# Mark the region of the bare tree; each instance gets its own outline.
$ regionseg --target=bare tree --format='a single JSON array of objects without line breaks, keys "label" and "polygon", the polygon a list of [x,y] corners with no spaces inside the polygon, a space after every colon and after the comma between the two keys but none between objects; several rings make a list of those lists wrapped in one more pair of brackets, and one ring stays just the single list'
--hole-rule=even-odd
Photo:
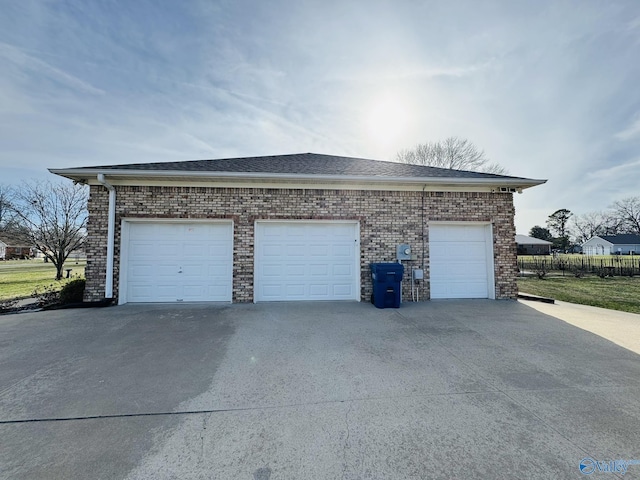
[{"label": "bare tree", "polygon": [[396,156],[397,161],[403,163],[423,165],[449,169],[473,171],[503,175],[508,173],[505,168],[496,163],[491,163],[483,151],[478,149],[473,143],[468,140],[457,137],[449,137],[444,140],[419,144],[411,149],[405,149],[398,152]]},{"label": "bare tree", "polygon": [[87,204],[88,192],[86,187],[81,185],[66,183],[55,184],[50,182],[36,183],[24,184],[16,192],[13,208],[16,214],[28,228],[29,237],[33,244],[56,266],[56,280],[61,279],[64,263],[71,252],[83,245],[87,219]]},{"label": "bare tree", "polygon": [[606,233],[605,225],[608,220],[607,213],[595,211],[584,214],[575,215],[571,218],[569,228],[576,241],[581,244],[597,235],[605,235]]},{"label": "bare tree", "polygon": [[604,213],[605,218],[604,219],[602,231],[602,235],[617,235],[625,232],[625,228],[623,224],[623,220],[613,211],[608,211]]},{"label": "bare tree", "polygon": [[0,185],[0,231],[5,231],[14,223],[16,215],[13,208],[13,204],[15,193],[11,187],[4,185]]},{"label": "bare tree", "polygon": [[638,197],[628,197],[619,201],[614,202],[611,208],[612,208],[615,214],[621,222],[626,233],[632,233],[640,235],[640,196]]}]

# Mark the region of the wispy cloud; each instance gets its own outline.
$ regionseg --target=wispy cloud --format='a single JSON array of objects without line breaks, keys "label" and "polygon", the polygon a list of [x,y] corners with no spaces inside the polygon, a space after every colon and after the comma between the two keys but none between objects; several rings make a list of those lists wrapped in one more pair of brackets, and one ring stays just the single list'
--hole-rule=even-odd
[{"label": "wispy cloud", "polygon": [[635,120],[622,131],[618,132],[614,135],[617,139],[626,141],[640,136],[640,115],[637,115]]},{"label": "wispy cloud", "polygon": [[324,78],[325,81],[380,83],[387,83],[395,81],[410,80],[426,80],[451,77],[454,78],[460,78],[469,76],[490,66],[491,62],[486,62],[479,64],[464,65],[452,66],[428,66],[424,65],[404,66],[399,66],[382,71],[374,70],[341,74],[339,73]]},{"label": "wispy cloud", "polygon": [[81,93],[86,93],[94,95],[101,95],[106,94],[104,90],[97,88],[87,82],[60,69],[55,67],[15,46],[0,41],[0,56],[19,67],[23,72],[27,72],[32,75],[46,77],[58,83]]}]

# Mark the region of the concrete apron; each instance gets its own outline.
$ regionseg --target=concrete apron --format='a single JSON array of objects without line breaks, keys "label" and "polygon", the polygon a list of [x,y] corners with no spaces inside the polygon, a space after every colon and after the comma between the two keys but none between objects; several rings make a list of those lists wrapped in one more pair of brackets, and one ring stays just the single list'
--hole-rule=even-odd
[{"label": "concrete apron", "polygon": [[523,304],[547,315],[555,317],[572,325],[600,336],[636,353],[640,354],[640,315],[636,314],[565,302],[557,301],[553,304],[548,304],[532,301],[518,300]]},{"label": "concrete apron", "polygon": [[[217,478],[221,479],[450,478],[582,478],[578,466],[581,459],[631,459],[640,457],[640,363],[636,354],[517,302],[475,301],[434,301],[422,304],[404,304],[400,310],[379,310],[366,303],[233,305],[229,306],[123,306],[87,312],[46,312],[13,316],[16,320],[0,320],[0,332],[6,341],[0,371],[0,411],[2,420],[96,416],[84,419],[0,424],[0,478]],[[630,466],[626,479],[640,473],[640,466]]]}]

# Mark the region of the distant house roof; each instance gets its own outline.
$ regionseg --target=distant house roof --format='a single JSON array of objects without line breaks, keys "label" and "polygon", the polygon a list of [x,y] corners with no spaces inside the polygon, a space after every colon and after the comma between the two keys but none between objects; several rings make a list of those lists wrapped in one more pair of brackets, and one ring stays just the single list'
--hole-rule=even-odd
[{"label": "distant house roof", "polygon": [[359,158],[309,153],[283,155],[152,163],[140,163],[59,169],[50,169],[51,172],[77,181],[85,181],[101,173],[113,177],[126,177],[203,178],[251,178],[360,180],[381,181],[389,180],[415,182],[490,184],[510,186],[521,189],[543,184],[547,180],[537,180],[518,177],[449,169]]},{"label": "distant house roof", "polygon": [[518,244],[537,245],[552,245],[552,242],[551,242],[536,238],[518,234],[515,235],[517,245]]},{"label": "distant house roof", "polygon": [[618,235],[605,236],[603,235],[598,237],[615,245],[640,245],[640,235],[630,234],[622,234]]},{"label": "distant house roof", "polygon": [[2,243],[8,247],[27,247],[27,246],[31,247],[32,243],[29,239],[14,237],[3,235],[0,239],[0,243]]}]

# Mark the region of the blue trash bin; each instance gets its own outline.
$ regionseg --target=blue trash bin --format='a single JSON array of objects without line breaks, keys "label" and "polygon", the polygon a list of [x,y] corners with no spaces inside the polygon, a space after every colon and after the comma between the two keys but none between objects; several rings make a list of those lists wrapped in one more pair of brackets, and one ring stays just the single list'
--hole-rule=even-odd
[{"label": "blue trash bin", "polygon": [[399,263],[372,263],[370,266],[372,275],[373,291],[371,302],[378,308],[399,308],[401,301],[401,284],[404,272],[404,266]]}]

